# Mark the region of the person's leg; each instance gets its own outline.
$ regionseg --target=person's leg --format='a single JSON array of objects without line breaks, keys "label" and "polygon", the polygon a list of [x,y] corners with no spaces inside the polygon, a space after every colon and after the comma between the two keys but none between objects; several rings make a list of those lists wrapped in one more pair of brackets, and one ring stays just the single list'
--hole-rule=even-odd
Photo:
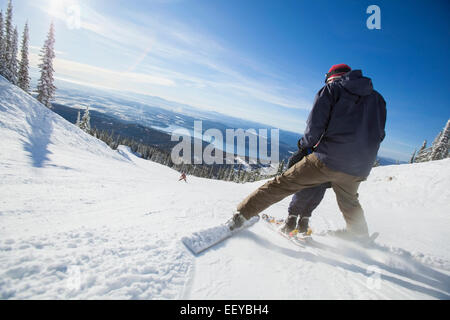
[{"label": "person's leg", "polygon": [[294,194],[289,204],[288,211],[289,216],[294,216],[298,217],[300,213],[303,209],[305,206],[305,197],[304,191],[308,190],[310,189],[304,189]]},{"label": "person's leg", "polygon": [[247,219],[257,215],[264,210],[288,196],[300,190],[317,186],[330,180],[322,169],[325,166],[317,159],[316,155],[311,154],[285,172],[281,175],[268,182],[254,192],[238,205],[237,210],[240,213]]},{"label": "person's leg", "polygon": [[289,214],[295,214],[301,217],[305,217],[310,218],[312,215],[312,213],[322,201],[328,185],[331,187],[331,184],[323,184],[312,188],[304,189],[295,194],[290,204],[289,209]]},{"label": "person's leg", "polygon": [[328,187],[331,187],[331,183],[326,183],[312,188],[304,189],[296,193],[293,198],[291,202],[289,207],[289,211],[290,217],[294,216],[299,217],[298,222],[293,228],[297,229],[301,233],[308,232],[309,228],[309,220],[313,212],[321,202]]},{"label": "person's leg", "polygon": [[358,190],[360,183],[365,179],[358,177],[356,177],[344,174],[339,174],[340,177],[332,183],[332,187],[336,195],[337,202],[346,222],[348,231],[357,235],[368,236],[368,229],[363,210],[358,199]]}]

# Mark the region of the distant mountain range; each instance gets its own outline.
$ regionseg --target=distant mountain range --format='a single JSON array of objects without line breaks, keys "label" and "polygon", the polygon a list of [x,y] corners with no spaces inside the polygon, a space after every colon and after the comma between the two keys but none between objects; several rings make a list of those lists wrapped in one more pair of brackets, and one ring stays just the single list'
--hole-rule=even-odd
[{"label": "distant mountain range", "polygon": [[[128,137],[149,145],[157,146],[163,149],[168,150],[178,143],[171,141],[171,131],[182,128],[187,130],[192,134],[194,130],[194,121],[202,120],[203,132],[209,129],[216,129],[220,131],[225,139],[227,129],[255,129],[258,133],[258,129],[268,129],[268,148],[270,152],[270,129],[276,129],[270,126],[209,111],[197,109],[190,106],[170,101],[157,97],[141,95],[130,95],[114,92],[108,92],[91,88],[76,86],[68,88],[59,86],[54,105],[54,111],[72,123],[76,122],[78,110],[83,114],[88,105],[91,113],[91,125],[102,130],[110,130],[124,137]],[[279,129],[279,151],[280,161],[288,159],[292,153],[297,150],[297,142],[301,134]],[[397,160],[379,157],[380,165],[389,165],[398,163]],[[245,155],[249,156],[248,143],[246,143]],[[211,143],[205,136],[204,144]],[[223,144],[216,147],[224,149]],[[236,155],[245,156],[240,154],[235,150]]]},{"label": "distant mountain range", "polygon": [[[193,109],[193,108],[175,103],[170,106],[168,101],[159,98],[149,97],[147,103],[142,102],[142,97],[136,96],[133,101],[129,98],[99,91],[94,93],[81,91],[77,89],[59,89],[56,97],[53,110],[74,124],[79,109],[82,114],[88,105],[91,112],[92,126],[106,130],[113,130],[117,133],[126,136],[133,136],[136,140],[141,141],[162,147],[169,147],[175,145],[170,140],[171,132],[176,129],[187,129],[192,135],[194,130],[194,121],[201,120],[203,132],[210,129],[216,129],[220,131],[225,139],[227,129],[241,129],[245,130],[252,129],[256,130],[263,129],[268,129],[268,151],[271,143],[270,130],[275,128],[267,125],[231,117],[214,112]],[[279,130],[279,148],[280,160],[286,160],[296,149],[297,141],[302,135],[284,130]],[[245,152],[248,157],[249,152],[247,143]]]}]

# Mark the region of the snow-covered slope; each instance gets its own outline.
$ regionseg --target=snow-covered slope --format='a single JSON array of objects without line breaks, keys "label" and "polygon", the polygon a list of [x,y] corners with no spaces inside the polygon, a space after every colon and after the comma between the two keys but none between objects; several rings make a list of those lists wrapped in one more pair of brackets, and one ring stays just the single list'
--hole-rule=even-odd
[{"label": "snow-covered slope", "polygon": [[[320,247],[298,248],[260,223],[195,258],[181,243],[180,238],[187,233],[223,222],[230,217],[237,203],[263,182],[242,185],[189,177],[188,183],[178,182],[178,173],[166,167],[137,158],[125,148],[115,151],[81,131],[0,77],[0,299],[92,299],[96,298],[143,299],[222,299],[259,298],[276,299],[349,298],[366,299],[437,298],[448,299],[450,294],[450,258],[449,225],[450,181],[449,160],[418,164],[376,168],[370,178],[361,188],[361,198],[371,230],[381,232],[377,248],[367,249],[331,238],[317,238]],[[315,232],[344,226],[332,191],[328,191],[325,199],[315,213],[312,223]],[[289,198],[268,209],[267,213],[281,217],[285,217]]]}]

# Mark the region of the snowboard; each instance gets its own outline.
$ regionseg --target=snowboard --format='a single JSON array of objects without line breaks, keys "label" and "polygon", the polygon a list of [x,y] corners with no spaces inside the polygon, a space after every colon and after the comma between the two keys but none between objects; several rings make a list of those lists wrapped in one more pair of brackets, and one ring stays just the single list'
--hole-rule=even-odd
[{"label": "snowboard", "polygon": [[229,238],[243,230],[248,228],[252,226],[260,220],[259,216],[255,216],[249,220],[247,220],[241,228],[231,231],[227,225],[223,224],[202,230],[198,231],[186,236],[181,239],[184,245],[196,255],[197,255]]}]

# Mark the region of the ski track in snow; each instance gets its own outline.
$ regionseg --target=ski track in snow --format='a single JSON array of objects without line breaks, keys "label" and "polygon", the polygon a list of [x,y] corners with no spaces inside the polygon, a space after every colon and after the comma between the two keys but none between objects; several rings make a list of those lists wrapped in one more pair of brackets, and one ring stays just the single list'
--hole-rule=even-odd
[{"label": "ski track in snow", "polygon": [[[110,150],[105,144],[84,133],[0,78],[0,222],[0,299],[319,299],[450,299],[449,226],[450,181],[449,160],[420,164],[376,168],[361,188],[360,195],[371,231],[380,231],[375,248],[365,248],[336,238],[315,236],[315,244],[300,248],[259,223],[197,256],[186,249],[180,240],[184,235],[222,223],[228,219],[239,201],[264,182],[241,185],[192,177],[188,177],[188,184],[178,182],[179,173],[160,165],[137,158],[128,148],[120,147],[119,151]],[[326,197],[314,214],[310,224],[316,232],[345,227],[332,192],[327,190]],[[284,218],[287,213],[289,198],[266,210],[271,215]]]}]

